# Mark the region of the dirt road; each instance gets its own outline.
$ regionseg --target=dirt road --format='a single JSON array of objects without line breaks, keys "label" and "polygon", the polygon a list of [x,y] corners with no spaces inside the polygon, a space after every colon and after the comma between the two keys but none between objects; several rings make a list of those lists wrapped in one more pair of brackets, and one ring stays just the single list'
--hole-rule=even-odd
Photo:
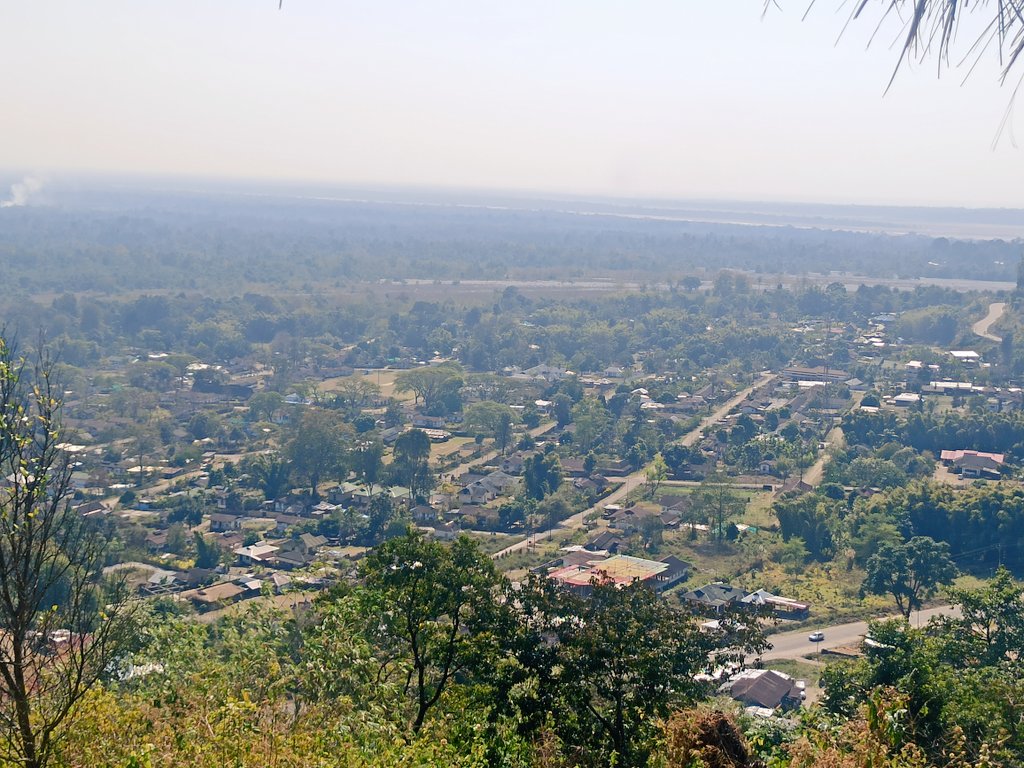
[{"label": "dirt road", "polygon": [[982,338],[998,343],[1002,342],[1002,338],[989,332],[991,326],[1001,318],[1005,311],[1006,303],[1002,302],[995,302],[990,304],[987,315],[973,325],[972,329],[975,334]]}]

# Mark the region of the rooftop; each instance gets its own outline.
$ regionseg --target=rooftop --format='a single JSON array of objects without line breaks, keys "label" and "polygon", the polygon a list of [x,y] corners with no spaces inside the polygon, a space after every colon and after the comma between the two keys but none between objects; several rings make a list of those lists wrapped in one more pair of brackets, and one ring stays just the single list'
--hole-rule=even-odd
[{"label": "rooftop", "polygon": [[646,581],[657,576],[670,568],[670,563],[655,561],[623,555],[616,555],[606,559],[596,559],[558,569],[549,574],[550,578],[570,586],[585,586],[595,579],[599,581],[608,580],[618,585],[629,584],[636,580]]}]

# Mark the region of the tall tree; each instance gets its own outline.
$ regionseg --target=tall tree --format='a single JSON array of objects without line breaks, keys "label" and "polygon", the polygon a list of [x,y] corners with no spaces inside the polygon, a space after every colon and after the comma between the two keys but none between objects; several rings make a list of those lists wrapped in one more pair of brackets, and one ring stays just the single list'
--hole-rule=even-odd
[{"label": "tall tree", "polygon": [[283,407],[284,399],[280,393],[272,390],[266,390],[256,393],[250,398],[247,404],[249,409],[248,414],[251,421],[268,421],[272,420],[275,414]]},{"label": "tall tree", "polygon": [[637,766],[646,765],[659,720],[680,705],[695,701],[705,692],[694,676],[709,667],[729,661],[741,662],[746,652],[764,648],[760,631],[734,627],[724,619],[722,635],[703,633],[696,622],[672,609],[651,590],[639,582],[624,586],[608,583],[594,584],[587,599],[568,598],[560,608],[564,620],[555,623],[559,646],[559,683],[563,704],[572,716],[557,718],[563,739],[579,747],[587,758],[583,764]]},{"label": "tall tree", "polygon": [[542,500],[548,495],[557,491],[562,479],[562,469],[557,455],[553,452],[549,454],[536,454],[527,458],[523,465],[523,475],[525,487],[528,497],[537,500]]},{"label": "tall tree", "polygon": [[376,432],[369,432],[359,436],[355,443],[351,454],[353,470],[368,484],[376,483],[380,475],[384,450],[384,445]]},{"label": "tall tree", "polygon": [[374,382],[355,376],[350,376],[339,384],[334,393],[334,405],[345,412],[351,420],[362,408],[372,404],[380,395],[380,387]]},{"label": "tall tree", "polygon": [[207,569],[215,568],[219,564],[222,553],[220,547],[216,543],[208,542],[202,533],[198,531],[193,531],[193,540],[196,551],[196,559],[195,564],[196,568]]},{"label": "tall tree", "polygon": [[868,560],[866,576],[861,588],[863,592],[882,595],[887,594],[893,597],[901,614],[908,619],[913,611],[920,609],[923,600],[935,595],[940,585],[950,584],[958,573],[949,553],[949,545],[944,542],[937,542],[929,537],[917,536],[902,544],[886,544]]},{"label": "tall tree", "polygon": [[250,471],[260,484],[266,499],[271,500],[279,497],[288,491],[291,472],[291,467],[287,461],[276,455],[264,455],[259,457],[252,463]]},{"label": "tall tree", "polygon": [[419,429],[411,429],[401,434],[395,442],[393,454],[394,461],[391,466],[393,480],[408,487],[413,499],[419,498],[431,488],[433,479],[429,466],[431,443],[426,433]]},{"label": "tall tree", "polygon": [[405,670],[404,691],[411,701],[410,728],[415,733],[421,729],[429,713],[459,673],[476,658],[487,639],[487,633],[476,631],[489,621],[488,617],[495,604],[499,580],[493,561],[481,552],[471,540],[461,536],[449,548],[410,529],[406,535],[388,540],[367,557],[362,568],[377,644],[383,649],[382,679],[395,672],[395,659]]},{"label": "tall tree", "polygon": [[946,619],[946,623],[953,631],[949,633],[961,643],[957,657],[981,665],[994,665],[999,663],[1024,660],[1024,592],[1006,568],[1000,566],[992,579],[979,588],[973,589],[950,588],[948,592],[951,603],[961,608],[961,617],[954,619]]},{"label": "tall tree", "polygon": [[464,409],[463,422],[467,430],[487,435],[493,437],[501,452],[504,453],[512,434],[512,427],[516,419],[514,411],[507,405],[491,401],[482,401],[469,405]]},{"label": "tall tree", "polygon": [[302,414],[286,448],[286,454],[291,463],[293,472],[308,482],[312,496],[316,497],[321,480],[343,475],[346,469],[347,450],[353,433],[351,426],[342,423],[337,414],[309,406]]},{"label": "tall tree", "polygon": [[5,339],[0,336],[0,476],[7,478],[0,490],[0,627],[4,628],[0,653],[0,750],[4,761],[32,768],[44,767],[53,755],[56,743],[73,723],[76,707],[115,657],[123,651],[131,614],[124,582],[100,584],[106,541],[99,528],[70,509],[72,463],[59,447],[64,439],[60,419],[61,401],[52,363],[43,353],[30,371]]},{"label": "tall tree", "polygon": [[737,494],[728,477],[719,471],[708,475],[692,495],[691,507],[694,512],[710,522],[713,537],[720,542],[726,538],[727,523],[744,509],[744,502]]},{"label": "tall tree", "polygon": [[462,368],[457,363],[444,363],[436,366],[430,366],[403,371],[396,377],[394,387],[396,392],[413,392],[417,403],[422,399],[424,412],[435,415],[443,415],[459,409],[458,394],[463,384]]},{"label": "tall tree", "polygon": [[662,483],[666,480],[668,471],[667,465],[662,454],[658,451],[654,456],[650,464],[645,470],[645,474],[647,485],[647,494],[649,498],[653,498],[656,494]]},{"label": "tall tree", "polygon": [[577,403],[572,409],[572,421],[576,424],[575,438],[582,452],[588,452],[598,447],[602,441],[611,421],[611,416],[601,400],[594,397],[587,397]]}]

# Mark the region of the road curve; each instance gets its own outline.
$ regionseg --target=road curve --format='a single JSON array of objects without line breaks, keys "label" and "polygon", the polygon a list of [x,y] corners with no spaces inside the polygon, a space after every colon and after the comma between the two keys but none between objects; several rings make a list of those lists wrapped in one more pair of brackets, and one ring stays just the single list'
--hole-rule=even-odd
[{"label": "road curve", "polygon": [[989,305],[988,312],[985,317],[974,324],[972,328],[974,334],[982,338],[998,343],[1002,342],[1002,338],[989,332],[991,326],[1001,318],[1005,311],[1006,306],[1006,302],[994,302]]}]

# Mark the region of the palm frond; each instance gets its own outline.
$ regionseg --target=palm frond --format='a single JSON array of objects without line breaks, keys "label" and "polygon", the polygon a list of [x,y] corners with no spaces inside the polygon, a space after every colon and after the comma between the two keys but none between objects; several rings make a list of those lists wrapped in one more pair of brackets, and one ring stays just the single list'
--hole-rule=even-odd
[{"label": "palm frond", "polygon": [[[1017,66],[1024,54],[1024,0],[854,0],[841,36],[852,22],[868,16],[876,16],[876,27],[870,38],[872,42],[884,24],[896,16],[902,23],[898,39],[899,49],[898,60],[887,88],[891,86],[900,69],[911,59],[922,62],[934,58],[940,72],[951,66],[961,66],[970,60],[968,75],[975,69],[982,55],[994,47],[1000,62],[1004,81]],[[982,32],[971,42],[963,56],[957,59],[952,56],[961,31],[961,19],[968,13],[992,15]],[[764,0],[764,14],[774,7],[779,9],[778,0]],[[811,0],[804,17],[817,1]],[[840,8],[846,6],[851,0],[842,0]]]}]

